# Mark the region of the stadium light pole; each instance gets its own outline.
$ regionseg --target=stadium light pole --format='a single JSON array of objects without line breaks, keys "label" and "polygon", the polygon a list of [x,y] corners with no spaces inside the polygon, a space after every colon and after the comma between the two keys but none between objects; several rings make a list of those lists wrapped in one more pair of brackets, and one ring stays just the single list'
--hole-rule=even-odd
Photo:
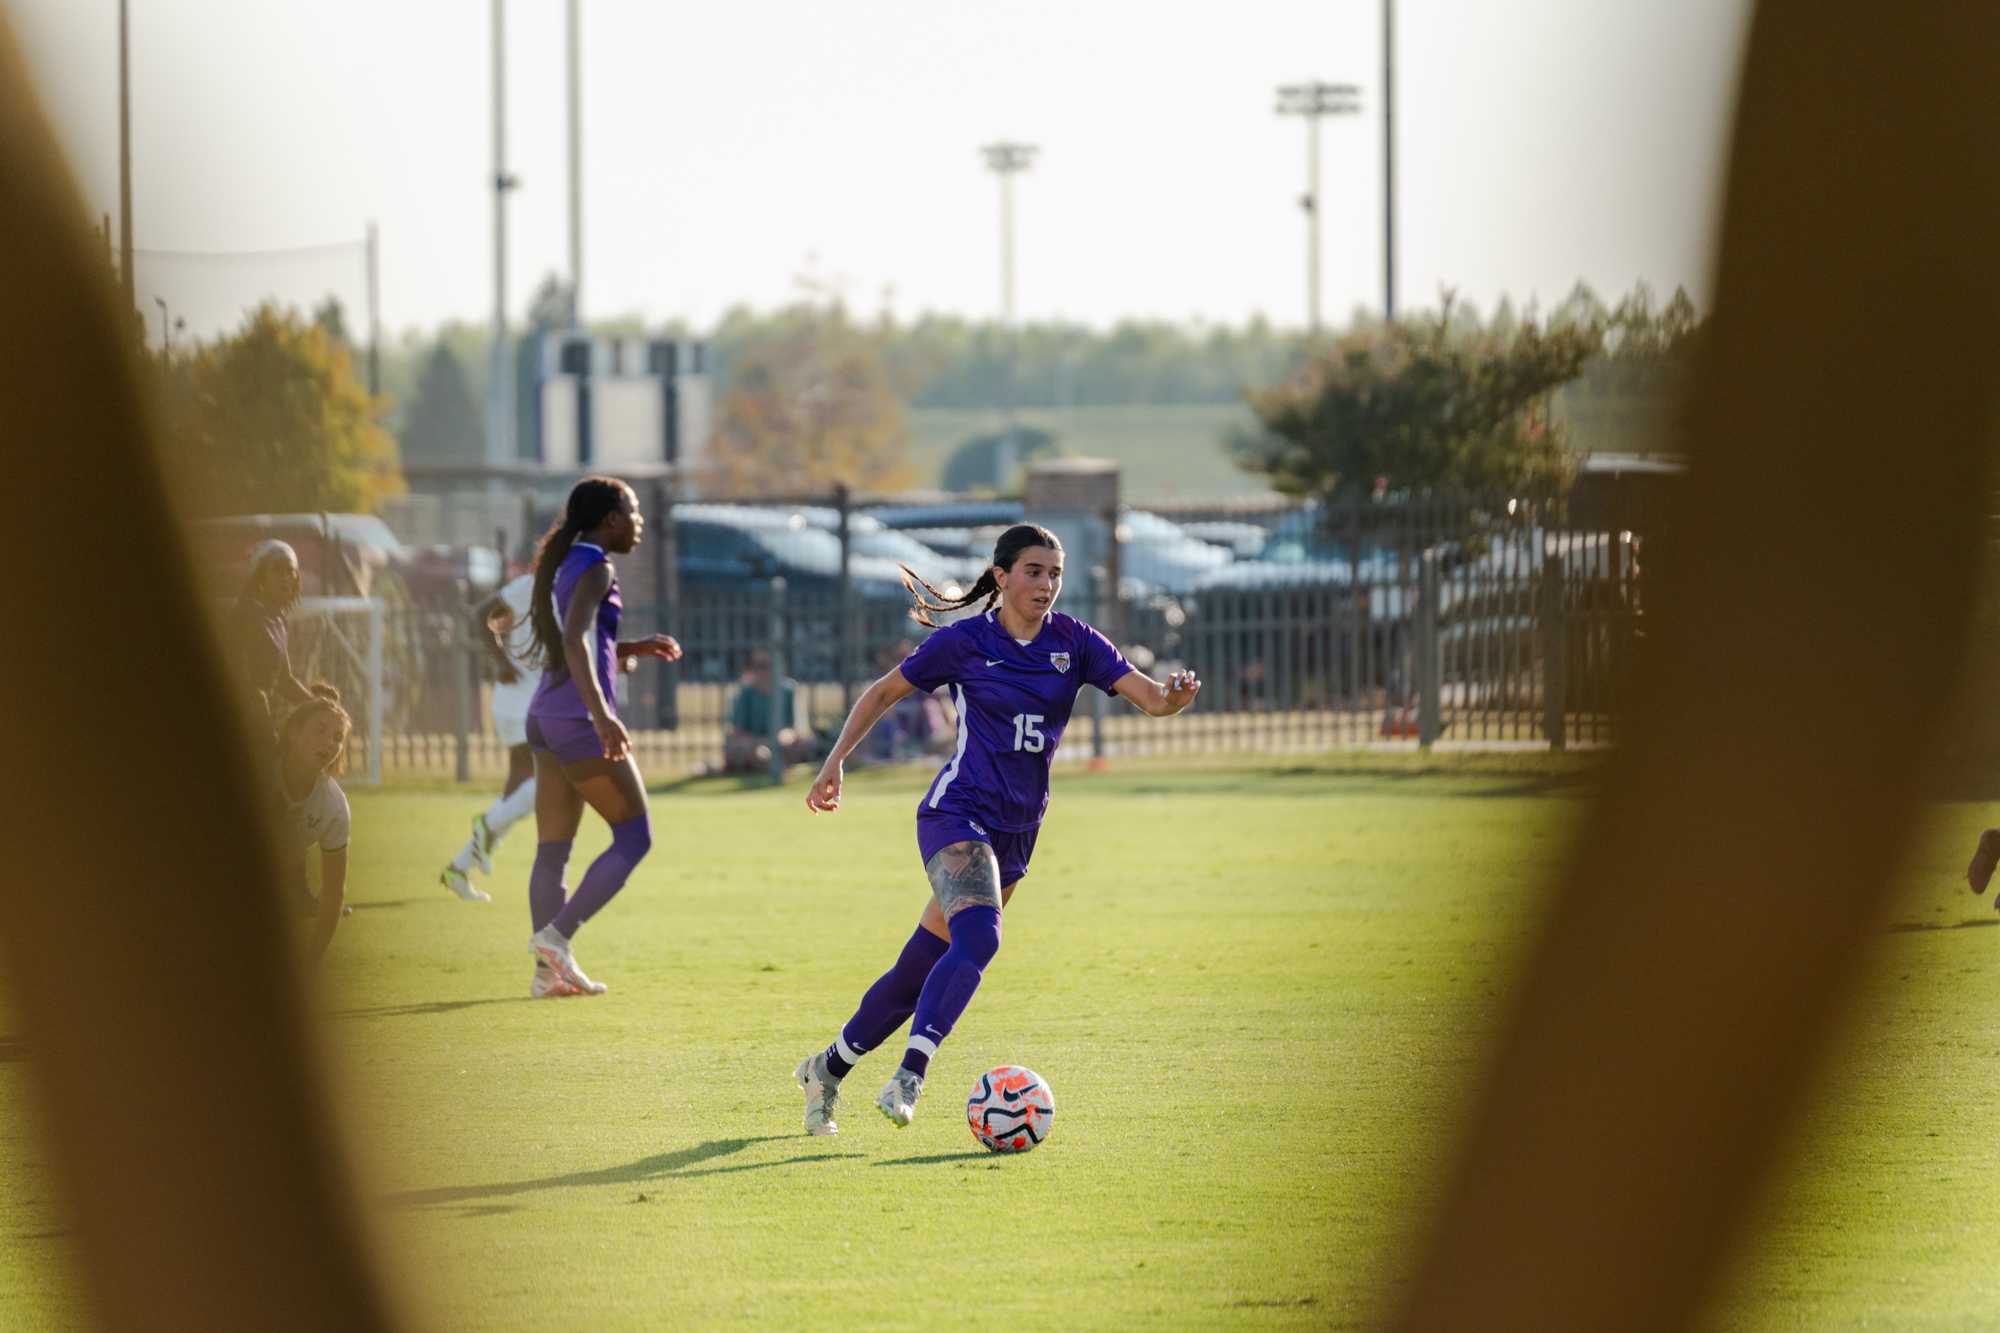
[{"label": "stadium light pole", "polygon": [[1383,38],[1382,117],[1384,140],[1384,248],[1383,270],[1385,322],[1393,322],[1395,318],[1395,250],[1396,222],[1393,51],[1394,23],[1394,0],[1383,0],[1382,15]]},{"label": "stadium light pole", "polygon": [[487,442],[488,464],[513,463],[516,450],[512,425],[513,410],[512,368],[507,329],[507,239],[506,206],[508,193],[519,185],[506,166],[504,0],[491,0],[491,78],[493,155],[494,300]]},{"label": "stadium light pole", "polygon": [[581,292],[583,277],[582,238],[581,96],[580,87],[580,0],[566,0],[566,43],[569,265],[570,271],[570,321],[573,328],[582,328]]},{"label": "stadium light pole", "polygon": [[1307,303],[1309,332],[1317,334],[1321,327],[1320,298],[1320,159],[1318,129],[1322,116],[1358,114],[1359,94],[1356,85],[1315,81],[1279,86],[1277,112],[1282,115],[1299,115],[1305,119],[1307,130],[1307,189],[1300,201],[1307,223]]},{"label": "stadium light pole", "polygon": [[128,310],[138,313],[135,290],[132,207],[130,136],[129,45],[128,0],[119,0],[118,18],[119,158],[120,277],[123,299]]},{"label": "stadium light pole", "polygon": [[1036,145],[1000,140],[980,147],[988,167],[998,175],[1000,184],[1001,301],[1003,323],[1008,337],[1008,359],[1002,385],[1002,440],[996,456],[996,486],[1003,487],[1010,481],[1018,461],[1014,406],[1018,334],[1015,311],[1015,279],[1013,237],[1013,177],[1030,166],[1040,149]]}]

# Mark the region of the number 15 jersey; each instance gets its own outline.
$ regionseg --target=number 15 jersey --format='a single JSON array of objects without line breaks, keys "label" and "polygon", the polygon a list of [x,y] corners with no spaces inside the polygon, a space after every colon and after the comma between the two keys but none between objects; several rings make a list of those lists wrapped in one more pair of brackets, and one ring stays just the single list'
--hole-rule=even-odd
[{"label": "number 15 jersey", "polygon": [[1114,645],[1090,625],[1060,612],[1046,615],[1036,636],[1025,644],[1013,639],[991,611],[937,629],[899,667],[910,684],[927,693],[947,686],[958,718],[955,749],[923,796],[919,811],[943,811],[976,820],[991,830],[1022,831],[1039,825],[1048,803],[1050,765],[1081,688],[1088,683],[1109,694],[1133,668]]}]

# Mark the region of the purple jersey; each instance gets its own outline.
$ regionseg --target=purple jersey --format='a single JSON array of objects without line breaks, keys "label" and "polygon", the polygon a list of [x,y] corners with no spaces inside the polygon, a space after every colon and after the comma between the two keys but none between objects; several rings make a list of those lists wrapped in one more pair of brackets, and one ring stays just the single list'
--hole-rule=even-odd
[{"label": "purple jersey", "polygon": [[[593,657],[596,675],[606,707],[616,716],[616,703],[613,685],[616,653],[616,635],[622,612],[622,603],[615,572],[609,590],[597,609],[594,631],[588,644]],[[530,717],[588,719],[589,712],[562,659],[548,665],[530,704]],[[572,592],[582,576],[596,564],[609,561],[604,550],[592,543],[576,541],[558,566],[553,585],[553,597],[559,626],[565,618]]]},{"label": "purple jersey", "polygon": [[1002,831],[1022,831],[1039,825],[1048,802],[1050,766],[1080,689],[1088,683],[1108,694],[1132,668],[1116,647],[1090,625],[1062,613],[1049,614],[1034,639],[1024,646],[1009,635],[992,611],[958,621],[933,633],[899,668],[907,680],[922,692],[949,685],[958,720],[956,748],[925,794],[919,810],[955,813]]}]

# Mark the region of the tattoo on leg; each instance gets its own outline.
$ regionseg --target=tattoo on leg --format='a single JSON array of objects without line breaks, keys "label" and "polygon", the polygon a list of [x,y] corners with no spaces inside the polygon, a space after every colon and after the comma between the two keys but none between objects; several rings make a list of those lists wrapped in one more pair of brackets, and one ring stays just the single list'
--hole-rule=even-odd
[{"label": "tattoo on leg", "polygon": [[968,840],[941,848],[926,865],[926,872],[941,910],[947,921],[960,910],[977,904],[1001,908],[1002,900],[997,861],[990,847],[979,841]]}]

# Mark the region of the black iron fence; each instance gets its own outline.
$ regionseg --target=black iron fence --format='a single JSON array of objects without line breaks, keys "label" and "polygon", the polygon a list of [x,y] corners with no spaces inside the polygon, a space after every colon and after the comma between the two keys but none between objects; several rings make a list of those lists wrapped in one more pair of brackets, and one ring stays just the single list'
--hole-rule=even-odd
[{"label": "black iron fence", "polygon": [[[1165,726],[1117,702],[1081,705],[1070,749],[1108,754],[1309,750],[1370,744],[1600,744],[1616,737],[1624,673],[1644,645],[1644,532],[1621,524],[1616,504],[1596,499],[1582,528],[1561,498],[1359,498],[1339,504],[1267,506],[1181,524],[1132,510],[1117,523],[1112,570],[1074,571],[1061,607],[1102,627],[1139,667],[1157,676],[1191,665],[1206,682],[1199,708]],[[823,755],[859,688],[889,669],[929,631],[911,621],[897,555],[944,590],[969,585],[1010,516],[1005,501],[907,510],[855,506],[840,494],[787,504],[674,504],[660,494],[649,507],[648,551],[621,561],[626,638],[666,631],[685,647],[679,664],[644,661],[619,676],[620,702],[643,768],[653,777],[727,769],[769,771]],[[379,764],[385,773],[467,778],[501,772],[506,757],[486,718],[487,668],[471,607],[391,610],[382,617]],[[950,747],[955,724],[940,701],[925,702],[863,756],[899,760]]]}]

